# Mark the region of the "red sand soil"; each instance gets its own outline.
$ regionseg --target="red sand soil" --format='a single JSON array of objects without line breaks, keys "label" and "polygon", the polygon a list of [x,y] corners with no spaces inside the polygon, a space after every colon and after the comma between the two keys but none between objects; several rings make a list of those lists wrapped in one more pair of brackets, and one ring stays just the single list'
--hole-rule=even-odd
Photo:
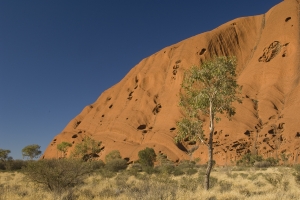
[{"label": "red sand soil", "polygon": [[[300,131],[300,102],[299,23],[299,3],[295,0],[285,0],[272,8],[265,14],[256,16],[239,18],[231,21],[211,31],[197,35],[165,48],[143,60],[133,68],[120,82],[104,92],[100,96],[93,104],[86,106],[80,114],[70,121],[63,131],[52,140],[44,153],[43,158],[51,158],[60,155],[57,151],[56,144],[65,141],[75,144],[80,142],[85,135],[103,142],[104,149],[99,158],[104,159],[105,155],[113,150],[119,150],[123,158],[128,158],[133,161],[138,159],[138,152],[146,147],[153,147],[157,153],[165,153],[172,161],[177,161],[190,158],[187,151],[195,146],[187,141],[178,146],[173,142],[176,134],[176,122],[182,117],[182,113],[178,105],[182,79],[184,71],[194,65],[199,65],[204,61],[214,56],[233,55],[238,59],[237,71],[238,75],[238,83],[243,86],[243,104],[235,104],[237,113],[230,122],[225,116],[217,125],[214,137],[214,158],[219,165],[231,164],[247,152],[256,153],[265,157],[276,157],[283,153],[290,156],[289,163],[299,163]],[[201,144],[192,157],[200,157],[202,163],[207,162],[207,147]]]}]

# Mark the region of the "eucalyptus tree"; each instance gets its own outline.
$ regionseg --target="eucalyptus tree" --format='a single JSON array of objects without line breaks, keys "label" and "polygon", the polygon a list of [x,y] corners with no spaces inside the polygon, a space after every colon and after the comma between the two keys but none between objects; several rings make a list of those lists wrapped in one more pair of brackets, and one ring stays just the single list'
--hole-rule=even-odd
[{"label": "eucalyptus tree", "polygon": [[[217,114],[226,114],[229,119],[235,114],[235,109],[232,105],[233,102],[237,101],[241,103],[240,94],[241,90],[241,86],[238,85],[236,79],[236,57],[216,57],[211,60],[205,62],[200,66],[193,66],[188,70],[185,71],[182,84],[182,91],[180,94],[180,102],[179,104],[186,115],[177,123],[178,132],[175,138],[176,142],[182,141],[187,138],[194,141],[198,140],[208,147],[208,163],[206,171],[204,187],[208,190],[209,188],[210,175],[213,164],[213,137],[215,126],[215,122],[219,122],[220,118]],[[209,118],[209,135],[204,134],[203,125],[203,121],[200,119],[205,116]]]},{"label": "eucalyptus tree", "polygon": [[40,150],[40,146],[36,144],[31,144],[33,145],[29,145],[23,148],[22,150],[22,154],[23,158],[26,157],[30,158],[32,161],[35,157],[36,158],[43,152],[41,151]]},{"label": "eucalyptus tree", "polygon": [[72,144],[68,142],[62,142],[59,144],[57,144],[57,149],[62,153],[62,157],[65,157],[65,155],[69,147],[72,147]]},{"label": "eucalyptus tree", "polygon": [[9,158],[8,154],[12,152],[10,150],[2,149],[0,147],[0,160],[2,161],[6,161],[8,158],[9,160]]},{"label": "eucalyptus tree", "polygon": [[92,138],[85,136],[82,141],[81,143],[76,144],[71,154],[71,157],[80,157],[84,160],[86,161],[90,160],[95,157],[99,157],[98,153],[99,154],[103,148],[101,148],[102,141],[97,141]]}]

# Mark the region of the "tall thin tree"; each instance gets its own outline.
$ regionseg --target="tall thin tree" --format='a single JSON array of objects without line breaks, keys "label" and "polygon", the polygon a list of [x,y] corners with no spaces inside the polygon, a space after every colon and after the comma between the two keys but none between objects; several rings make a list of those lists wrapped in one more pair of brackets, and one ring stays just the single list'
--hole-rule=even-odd
[{"label": "tall thin tree", "polygon": [[[210,175],[213,164],[213,136],[216,122],[220,121],[220,117],[215,115],[226,113],[228,118],[235,114],[235,109],[232,105],[233,102],[237,101],[241,103],[239,96],[242,87],[238,85],[236,79],[236,61],[235,57],[215,57],[214,59],[205,62],[200,66],[193,66],[185,72],[182,85],[182,91],[180,95],[180,105],[185,113],[185,116],[177,123],[178,131],[177,135],[175,139],[178,142],[188,138],[191,140],[199,140],[208,147],[208,163],[205,178],[205,188],[208,190],[210,186]],[[209,134],[205,136],[203,129],[202,115],[209,118]]]}]

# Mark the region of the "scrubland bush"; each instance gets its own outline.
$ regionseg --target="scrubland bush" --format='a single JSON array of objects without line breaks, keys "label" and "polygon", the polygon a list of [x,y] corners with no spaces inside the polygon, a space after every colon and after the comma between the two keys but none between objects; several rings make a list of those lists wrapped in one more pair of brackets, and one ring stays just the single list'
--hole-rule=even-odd
[{"label": "scrubland bush", "polygon": [[107,163],[113,160],[117,159],[121,159],[122,158],[119,151],[118,150],[114,150],[112,151],[105,156],[105,162]]},{"label": "scrubland bush", "polygon": [[0,161],[0,170],[13,171],[17,170],[21,170],[22,168],[22,167],[26,166],[27,161],[21,160],[8,160],[6,161]]},{"label": "scrubland bush", "polygon": [[258,168],[267,168],[271,166],[271,163],[267,161],[261,161],[260,162],[256,162],[252,165],[255,167]]},{"label": "scrubland bush", "polygon": [[175,176],[180,176],[185,174],[185,172],[181,169],[177,167],[175,167],[173,174]]},{"label": "scrubland bush", "polygon": [[253,166],[255,162],[259,162],[264,160],[263,159],[262,156],[257,155],[253,155],[249,153],[248,153],[244,155],[243,156],[240,160],[237,161],[237,165],[240,166]]},{"label": "scrubland bush", "polygon": [[101,146],[102,142],[101,141],[97,141],[91,138],[86,136],[87,137],[84,137],[82,142],[77,144],[76,144],[74,149],[71,153],[71,157],[76,158],[80,158],[85,161],[92,160],[97,157],[99,157],[99,155],[98,155],[101,151],[102,150]]},{"label": "scrubland bush", "polygon": [[118,158],[116,159],[110,160],[110,161],[106,163],[105,168],[110,171],[115,172],[119,172],[117,171],[123,170],[127,168],[127,161],[123,159]]},{"label": "scrubland bush", "polygon": [[154,163],[156,159],[156,154],[153,148],[149,148],[147,146],[145,149],[138,152],[139,162],[141,165],[146,166],[153,167],[154,165]]},{"label": "scrubland bush", "polygon": [[169,174],[169,175],[174,173],[175,168],[174,164],[170,163],[166,163],[162,165],[155,168],[159,173],[165,174]]},{"label": "scrubland bush", "polygon": [[266,158],[268,159],[263,159],[263,157],[259,155],[253,155],[249,153],[248,153],[244,155],[243,156],[240,160],[238,160],[236,164],[241,167],[246,167],[253,166],[259,168],[267,168],[269,167],[278,165],[279,161],[279,160],[272,157]]},{"label": "scrubland bush", "polygon": [[276,159],[272,157],[268,157],[270,158],[265,159],[265,161],[269,162],[271,166],[275,166],[278,165],[279,161],[279,159]]},{"label": "scrubland bush", "polygon": [[81,183],[87,174],[91,173],[93,169],[93,165],[89,163],[78,160],[72,159],[59,159],[61,160],[53,159],[48,160],[44,160],[34,161],[28,162],[27,166],[22,170],[23,172],[29,180],[42,186],[52,192],[59,195],[71,188]]}]

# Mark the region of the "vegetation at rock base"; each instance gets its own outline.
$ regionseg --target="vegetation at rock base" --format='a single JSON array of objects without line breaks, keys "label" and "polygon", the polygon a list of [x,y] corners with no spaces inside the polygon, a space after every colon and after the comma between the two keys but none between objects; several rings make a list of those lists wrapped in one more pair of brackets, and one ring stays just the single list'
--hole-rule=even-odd
[{"label": "vegetation at rock base", "polygon": [[10,150],[0,149],[0,160],[2,161],[6,161],[8,158],[9,160],[9,158],[8,154],[12,152]]},{"label": "vegetation at rock base", "polygon": [[112,172],[117,172],[121,170],[123,170],[127,168],[127,161],[123,159],[122,158],[119,151],[118,150],[114,150],[112,151],[106,155],[105,159],[106,163],[106,169]]},{"label": "vegetation at rock base", "polygon": [[[177,122],[178,132],[176,138],[175,137],[176,142],[180,142],[187,138],[193,141],[199,140],[208,147],[208,163],[205,178],[205,188],[209,190],[210,173],[213,166],[213,137],[215,126],[214,124],[221,119],[216,115],[226,113],[229,119],[235,113],[235,109],[231,104],[236,101],[241,102],[241,101],[238,95],[242,87],[237,84],[236,77],[236,61],[235,57],[217,57],[211,60],[206,61],[199,66],[192,66],[189,70],[185,71],[182,84],[183,91],[180,94],[180,105],[185,114],[184,118]],[[203,122],[201,119],[202,116],[207,116],[209,119],[209,134],[205,135],[203,129]]]},{"label": "vegetation at rock base", "polygon": [[80,158],[84,160],[85,161],[87,161],[91,159],[100,156],[98,155],[101,151],[101,146],[102,142],[101,141],[97,141],[91,138],[86,136],[87,137],[84,137],[81,143],[76,144],[74,149],[72,153],[71,152],[71,157]]},{"label": "vegetation at rock base", "polygon": [[156,159],[156,154],[153,148],[150,148],[146,147],[145,149],[138,152],[139,162],[141,165],[149,167],[153,167],[154,165],[154,163]]},{"label": "vegetation at rock base", "polygon": [[118,150],[114,150],[112,151],[105,156],[105,162],[107,163],[113,160],[117,159],[121,159],[122,158],[119,151]]},{"label": "vegetation at rock base", "polygon": [[62,142],[59,144],[57,144],[57,149],[62,153],[62,157],[65,157],[65,155],[69,147],[72,147],[72,144],[68,142]]},{"label": "vegetation at rock base", "polygon": [[[106,163],[100,160],[91,159],[86,162],[80,158],[74,158],[31,160],[24,161],[8,159],[8,151],[1,157],[6,158],[5,162],[9,161],[12,167],[2,169],[3,159],[0,162],[0,169],[5,170],[0,172],[0,200],[5,199],[20,199],[24,200],[39,199],[66,199],[70,200],[77,199],[88,200],[93,199],[97,200],[104,199],[142,199],[146,200],[159,199],[208,199],[237,199],[241,200],[272,199],[289,199],[296,200],[300,195],[299,187],[300,183],[300,164],[292,166],[294,167],[278,166],[279,160],[272,158],[265,159],[258,155],[245,154],[238,162],[238,166],[231,166],[221,167],[215,166],[212,170],[210,180],[210,190],[207,191],[204,184],[207,164],[201,166],[195,161],[186,160],[175,163],[169,160],[167,156],[160,152],[157,156],[153,148],[146,148],[139,152],[139,161],[128,165],[127,161],[122,158],[120,152],[115,150],[107,154],[105,158]],[[22,170],[15,171],[13,170],[22,168]],[[284,159],[280,161],[284,165]]]},{"label": "vegetation at rock base", "polygon": [[[299,172],[300,167],[296,165],[292,168],[279,166],[275,167],[263,168],[243,167],[242,171],[239,167],[214,167],[211,174],[211,187],[209,191],[205,190],[202,184],[204,181],[205,166],[199,166],[189,161],[185,161],[178,165],[174,165],[174,168],[180,167],[183,171],[192,166],[196,173],[189,175],[185,173],[181,175],[176,175],[158,171],[151,175],[141,171],[131,175],[131,166],[126,170],[122,170],[118,172],[113,172],[109,178],[102,171],[106,166],[93,164],[97,161],[85,162],[81,160],[62,159],[54,160],[28,161],[30,164],[20,172],[0,172],[0,199],[13,199],[17,200],[42,199],[77,199],[88,200],[93,199],[97,200],[104,199],[141,199],[145,200],[160,199],[174,199],[178,200],[193,199],[235,199],[242,200],[289,199],[294,200],[298,199],[300,195],[299,186]],[[48,177],[49,186],[43,182],[39,183],[37,181],[43,180],[42,174]],[[75,176],[75,180],[70,178]]]},{"label": "vegetation at rock base", "polygon": [[93,172],[93,165],[90,163],[84,162],[80,160],[76,159],[51,159],[49,160],[42,160],[29,162],[23,169],[22,171],[26,176],[32,182],[40,185],[50,191],[59,196],[64,192],[81,183],[87,174]]},{"label": "vegetation at rock base", "polygon": [[41,146],[36,144],[33,144],[29,145],[23,148],[22,150],[22,154],[23,158],[26,157],[30,158],[30,160],[34,160],[32,159],[39,157],[37,156],[41,155],[42,151],[40,151]]}]

